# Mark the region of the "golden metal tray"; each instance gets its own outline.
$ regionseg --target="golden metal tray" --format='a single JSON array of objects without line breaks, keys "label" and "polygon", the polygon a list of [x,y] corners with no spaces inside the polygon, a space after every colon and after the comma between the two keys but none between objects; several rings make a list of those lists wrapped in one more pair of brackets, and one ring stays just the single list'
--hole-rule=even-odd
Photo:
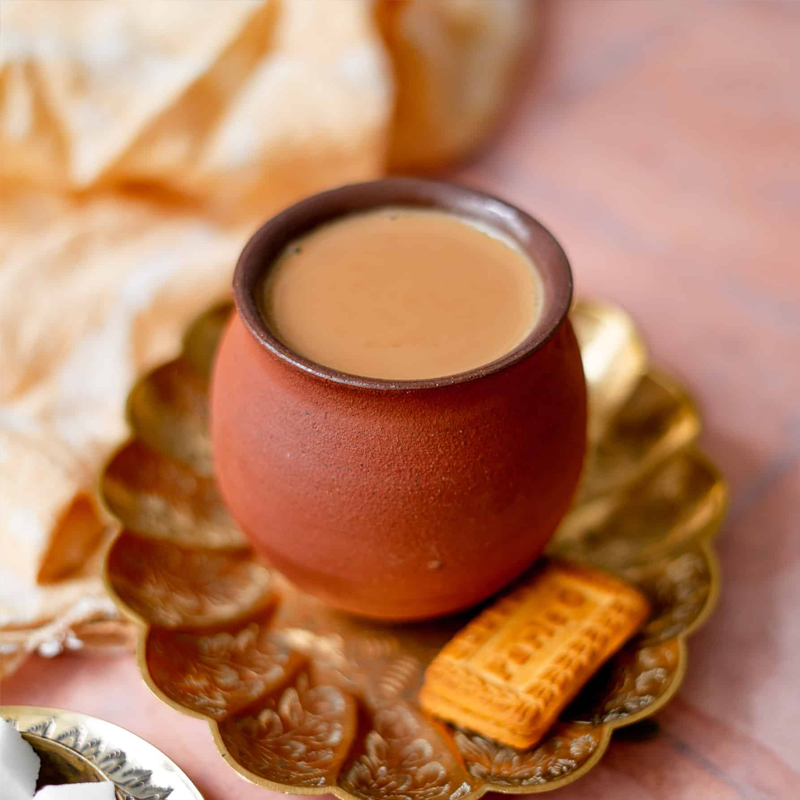
[{"label": "golden metal tray", "polygon": [[601,758],[613,730],[652,715],[675,694],[686,669],[686,638],[706,619],[720,586],[710,540],[724,516],[727,489],[719,473],[694,446],[701,425],[694,406],[679,384],[648,367],[646,351],[630,319],[618,308],[578,301],[571,314],[581,345],[590,392],[590,450],[578,499],[550,546],[552,553],[601,566],[642,587],[655,609],[645,629],[594,678],[538,747],[521,752],[424,716],[415,700],[425,666],[452,634],[469,620],[469,614],[431,623],[400,626],[379,625],[337,613],[295,589],[254,557],[223,505],[215,487],[208,433],[208,381],[212,357],[231,306],[214,307],[193,323],[185,337],[182,355],[140,379],[129,396],[128,413],[133,435],[110,460],[101,481],[105,502],[123,526],[107,557],[106,581],[118,605],[139,624],[138,657],[143,677],[156,695],[181,712],[207,720],[223,758],[244,777],[271,789],[298,794],[332,793],[341,798],[427,800],[477,798],[489,791],[529,794],[556,789],[582,776]]},{"label": "golden metal tray", "polygon": [[118,800],[204,800],[199,792],[184,773],[168,758],[156,748],[134,734],[112,723],[81,713],[52,708],[0,705],[0,717],[13,724],[43,759],[39,778],[42,785],[66,783],[109,781],[114,783]]}]

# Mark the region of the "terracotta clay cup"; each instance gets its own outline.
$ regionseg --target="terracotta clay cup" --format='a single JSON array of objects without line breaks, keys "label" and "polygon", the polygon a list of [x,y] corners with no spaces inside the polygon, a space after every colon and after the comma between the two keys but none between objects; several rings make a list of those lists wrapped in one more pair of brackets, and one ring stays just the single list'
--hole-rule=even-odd
[{"label": "terracotta clay cup", "polygon": [[[498,591],[535,561],[567,509],[577,484],[585,450],[586,394],[580,353],[567,316],[573,283],[567,257],[550,233],[527,214],[495,198],[454,185],[413,179],[391,179],[339,188],[303,200],[266,223],[251,239],[240,257],[234,277],[235,313],[220,345],[213,374],[211,427],[217,480],[226,503],[256,548],[297,586],[339,608],[365,616],[397,621],[433,617],[463,609]],[[437,379],[396,381],[359,377],[338,372],[307,360],[286,348],[265,326],[257,299],[263,279],[280,250],[293,238],[334,217],[387,205],[435,208],[476,219],[512,236],[540,269],[544,291],[543,310],[535,328],[521,344],[499,360],[468,372]]]}]

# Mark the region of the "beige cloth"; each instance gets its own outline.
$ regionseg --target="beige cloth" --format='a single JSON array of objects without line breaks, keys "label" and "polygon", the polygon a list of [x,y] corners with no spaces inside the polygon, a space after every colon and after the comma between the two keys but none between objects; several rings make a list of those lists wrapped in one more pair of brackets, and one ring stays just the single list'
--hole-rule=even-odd
[{"label": "beige cloth", "polygon": [[175,353],[181,332],[191,317],[227,290],[235,257],[257,222],[301,196],[341,183],[377,177],[391,167],[433,167],[462,154],[482,140],[497,118],[527,40],[532,5],[526,0],[8,0],[0,8],[0,674],[17,666],[28,651],[56,652],[85,640],[115,641],[124,635],[99,579],[100,545],[110,530],[94,495],[97,473],[108,452],[125,436],[124,399],[136,375]]}]

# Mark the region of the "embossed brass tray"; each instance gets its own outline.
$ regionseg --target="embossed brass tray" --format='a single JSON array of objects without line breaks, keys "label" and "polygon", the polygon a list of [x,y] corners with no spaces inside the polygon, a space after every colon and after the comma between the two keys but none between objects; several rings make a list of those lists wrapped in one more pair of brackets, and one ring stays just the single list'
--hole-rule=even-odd
[{"label": "embossed brass tray", "polygon": [[488,791],[529,794],[557,789],[584,774],[601,758],[614,729],[652,715],[674,695],[686,670],[686,638],[705,620],[718,591],[718,572],[710,541],[724,515],[727,488],[716,470],[694,445],[701,424],[694,406],[679,384],[648,367],[646,351],[631,321],[619,308],[581,301],[572,310],[590,389],[590,450],[578,499],[550,546],[554,554],[603,567],[642,587],[655,610],[645,629],[592,680],[545,739],[532,750],[517,751],[424,716],[415,698],[427,663],[454,632],[468,621],[469,614],[439,622],[392,627],[363,621],[336,612],[290,586],[280,575],[258,562],[222,504],[215,487],[207,425],[209,373],[214,351],[231,307],[222,305],[203,314],[187,331],[181,356],[140,379],[129,396],[128,414],[133,435],[109,461],[101,483],[105,501],[122,526],[107,558],[106,581],[120,608],[139,624],[138,658],[143,677],[158,696],[181,712],[206,719],[223,758],[244,777],[271,789],[297,794],[332,793],[341,798],[403,798],[410,800],[477,798]]},{"label": "embossed brass tray", "polygon": [[60,709],[29,706],[0,706],[0,716],[16,727],[42,758],[40,777],[41,785],[80,782],[109,781],[115,783],[117,799],[122,800],[204,800],[185,774],[168,758],[156,748],[132,733],[112,723],[84,714]]}]

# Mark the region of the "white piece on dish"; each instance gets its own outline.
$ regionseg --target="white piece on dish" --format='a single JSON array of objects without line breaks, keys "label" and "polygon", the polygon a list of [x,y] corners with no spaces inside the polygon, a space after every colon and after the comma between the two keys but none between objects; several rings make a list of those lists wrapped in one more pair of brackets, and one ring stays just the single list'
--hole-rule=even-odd
[{"label": "white piece on dish", "polygon": [[0,718],[0,786],[3,800],[29,800],[34,797],[41,762],[39,757],[29,743],[25,741],[15,727]]},{"label": "white piece on dish", "polygon": [[35,795],[36,800],[115,800],[115,785],[109,781],[103,782],[66,784],[42,787]]}]

